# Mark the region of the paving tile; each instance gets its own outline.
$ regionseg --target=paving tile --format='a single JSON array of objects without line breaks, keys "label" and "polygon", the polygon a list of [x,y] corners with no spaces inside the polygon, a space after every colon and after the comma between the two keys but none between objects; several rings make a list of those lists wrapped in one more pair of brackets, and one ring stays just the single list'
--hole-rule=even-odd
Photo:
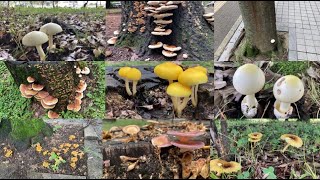
[{"label": "paving tile", "polygon": [[317,54],[315,54],[307,53],[307,60],[312,61],[318,61],[318,59]]},{"label": "paving tile", "polygon": [[313,38],[314,37],[310,34],[304,34],[304,39],[308,40],[312,40]]},{"label": "paving tile", "polygon": [[306,52],[306,46],[304,45],[299,45],[298,43],[297,47],[297,51],[304,52]]},{"label": "paving tile", "polygon": [[306,46],[306,52],[311,53],[316,53],[316,50],[314,46]]},{"label": "paving tile", "polygon": [[288,56],[288,60],[291,61],[289,60],[294,61],[298,60],[297,51],[291,51],[290,49]]},{"label": "paving tile", "polygon": [[298,60],[307,60],[307,53],[303,52],[297,52],[298,56]]},{"label": "paving tile", "polygon": [[314,43],[314,41],[312,40],[305,40],[305,45],[308,46],[315,46]]},{"label": "paving tile", "polygon": [[297,44],[300,45],[305,45],[305,40],[303,39],[298,39],[297,37]]},{"label": "paving tile", "polygon": [[320,41],[320,36],[318,35],[313,35],[313,40]]},{"label": "paving tile", "polygon": [[[320,47],[315,47],[316,54],[320,54]],[[320,59],[319,58],[319,60],[320,60]]]}]

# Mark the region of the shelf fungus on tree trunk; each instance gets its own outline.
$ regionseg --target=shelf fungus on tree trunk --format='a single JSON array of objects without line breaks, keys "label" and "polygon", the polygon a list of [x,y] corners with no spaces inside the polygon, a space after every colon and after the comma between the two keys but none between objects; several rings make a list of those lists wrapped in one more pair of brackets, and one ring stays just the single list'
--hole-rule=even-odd
[{"label": "shelf fungus on tree trunk", "polygon": [[[136,50],[136,53],[139,57],[148,56],[152,54],[164,54],[172,58],[177,57],[179,53],[166,50],[157,50],[160,48],[152,48],[152,46],[160,42],[164,44],[179,46],[181,46],[181,50],[188,54],[193,60],[205,60],[212,59],[214,52],[213,45],[214,39],[213,30],[211,27],[203,17],[204,9],[201,2],[193,1],[124,1],[122,4],[122,26],[119,27],[119,32],[118,39],[115,45],[118,47],[130,47]],[[144,31],[139,31],[142,27]],[[128,31],[132,29],[135,31]]]}]

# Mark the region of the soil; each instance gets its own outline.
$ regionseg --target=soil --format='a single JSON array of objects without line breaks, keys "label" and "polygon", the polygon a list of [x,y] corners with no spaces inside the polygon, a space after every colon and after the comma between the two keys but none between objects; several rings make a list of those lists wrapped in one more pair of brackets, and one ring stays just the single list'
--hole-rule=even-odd
[{"label": "soil", "polygon": [[[41,152],[37,152],[35,147],[31,147],[25,150],[18,150],[7,140],[0,144],[1,151],[0,152],[0,161],[4,164],[10,164],[16,166],[14,167],[19,170],[14,174],[19,178],[27,179],[27,171],[33,171],[43,173],[49,173],[71,175],[85,176],[87,173],[86,161],[87,157],[83,151],[84,147],[84,135],[83,131],[82,126],[70,125],[61,125],[61,128],[56,131],[51,137],[45,137],[40,144],[42,148]],[[46,161],[52,165],[55,162],[49,160],[50,154],[53,151],[57,153],[61,153],[60,156],[67,162],[60,164],[58,171],[53,171],[52,169],[43,167],[43,162]],[[81,159],[78,155],[78,160],[76,164],[76,168],[70,167],[71,159],[72,155],[71,154],[72,151],[83,152],[84,154]],[[64,149],[70,149],[65,153],[59,146],[64,143],[69,143],[72,147]],[[14,152],[11,157],[5,157],[4,149],[5,147],[10,149]],[[76,139],[69,140],[70,135],[74,135]],[[49,152],[45,155],[42,155],[45,151]],[[72,145],[79,145],[79,147],[75,147]]]},{"label": "soil", "polygon": [[83,13],[73,14],[62,14],[44,15],[46,14],[28,15],[20,14],[14,9],[10,9],[9,16],[5,10],[0,13],[5,14],[6,20],[0,22],[0,42],[0,54],[5,59],[23,61],[41,61],[35,47],[26,47],[21,44],[22,38],[24,35],[32,31],[38,31],[41,26],[49,22],[53,22],[59,24],[64,31],[54,36],[54,43],[56,46],[56,51],[47,51],[47,43],[42,46],[43,49],[47,56],[46,61],[81,61],[79,60],[93,61],[104,60],[104,55],[102,54],[98,57],[94,57],[93,50],[96,49],[101,49],[103,53],[106,45],[105,35],[106,29],[105,22],[96,18],[94,14]]},{"label": "soil", "polygon": [[[181,122],[183,123],[171,124],[166,123],[162,124],[152,124],[142,127],[136,138],[132,138],[134,142],[124,143],[121,141],[124,139],[132,139],[121,131],[111,131],[105,136],[103,145],[106,149],[104,152],[105,169],[104,174],[105,172],[104,178],[109,179],[127,178],[134,179],[173,179],[174,175],[172,171],[173,169],[177,169],[178,174],[180,178],[182,173],[181,158],[186,152],[180,152],[179,148],[173,146],[159,149],[155,148],[151,143],[152,138],[165,133],[169,130],[175,130],[179,131],[193,127],[204,128],[204,126],[190,122]],[[127,171],[128,165],[127,163],[121,161],[120,156],[126,156],[139,158],[144,157],[145,161],[139,162],[138,166],[131,171]],[[192,161],[195,161],[201,158],[207,159],[207,163],[210,155],[210,149],[198,149],[193,151],[187,152],[193,155]],[[198,139],[202,141],[207,145],[210,144],[209,136],[207,132],[203,137]],[[198,179],[203,179],[199,174]]]},{"label": "soil", "polygon": [[[108,67],[106,75],[107,77],[106,105],[107,109],[107,119],[131,118],[132,119],[157,119],[166,120],[175,118],[170,97],[165,92],[168,85],[168,81],[158,78],[153,72],[153,67],[147,66],[139,66],[138,68],[143,75],[137,86],[137,94],[133,97],[127,95],[124,85],[124,80],[118,76],[119,67]],[[213,91],[212,74],[209,74],[209,78],[208,83],[199,86],[198,96],[199,100],[198,106],[194,108],[190,101],[187,106],[183,111],[181,119],[196,120],[205,120],[212,119],[213,115]]]},{"label": "soil", "polygon": [[[215,117],[233,119],[245,118],[244,117],[241,111],[241,100],[245,97],[237,92],[234,88],[232,82],[233,75],[237,68],[235,64],[230,62],[226,62],[222,63],[215,63],[215,84],[214,101],[215,107],[214,111]],[[313,95],[310,88],[310,84],[311,80],[317,84],[319,83],[319,78],[313,74],[315,73],[314,69],[317,69],[319,65],[317,63],[313,63],[307,71],[303,72],[299,72],[299,75],[296,75],[303,81],[305,85],[305,91],[304,95],[300,100],[293,104],[291,104],[293,107],[293,112],[290,118],[296,118],[304,120],[307,120],[311,118],[318,118],[318,112],[320,107],[312,98]],[[277,119],[274,115],[273,109],[273,105],[275,101],[273,94],[273,84],[283,75],[273,71],[268,67],[268,63],[262,61],[258,63],[260,67],[265,73],[266,80],[266,84],[264,88],[259,92],[255,95],[259,103],[258,112],[255,118],[266,118]]]}]

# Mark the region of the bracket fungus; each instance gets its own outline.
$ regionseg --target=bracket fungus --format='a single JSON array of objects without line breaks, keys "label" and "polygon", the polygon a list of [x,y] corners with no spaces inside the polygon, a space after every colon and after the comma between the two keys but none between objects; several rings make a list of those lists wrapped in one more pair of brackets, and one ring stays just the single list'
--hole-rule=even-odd
[{"label": "bracket fungus", "polygon": [[148,48],[153,49],[161,48],[163,45],[163,43],[161,42],[157,42],[157,43],[149,45]]},{"label": "bracket fungus", "polygon": [[197,140],[195,140],[204,134],[204,132],[200,131],[185,132],[173,131],[169,131],[166,133],[170,136],[173,136],[174,140],[171,141],[171,144],[181,149],[181,151],[192,151],[198,149],[199,149],[205,146],[204,142]]},{"label": "bracket fungus", "polygon": [[152,138],[152,140],[151,141],[153,146],[160,148],[168,147],[172,145],[167,135],[162,135]]},{"label": "bracket fungus", "polygon": [[193,106],[196,107],[198,103],[198,98],[197,93],[199,85],[200,84],[207,83],[208,81],[207,70],[198,66],[194,68],[190,68],[181,73],[178,78],[178,82],[187,86],[191,86],[192,91],[191,98]]},{"label": "bracket fungus", "polygon": [[292,113],[293,109],[290,103],[294,103],[301,99],[304,94],[304,86],[302,81],[297,77],[293,75],[287,75],[277,80],[273,88],[273,93],[276,100],[274,104],[274,113],[277,118],[288,118]]},{"label": "bracket fungus", "polygon": [[48,23],[44,25],[40,28],[40,31],[48,35],[49,40],[49,44],[48,49],[51,50],[49,49],[54,49],[55,47],[54,43],[53,42],[53,36],[63,31],[60,25],[59,25],[55,23]]},{"label": "bracket fungus", "polygon": [[287,144],[282,151],[283,154],[287,149],[290,145],[291,146],[298,148],[302,147],[303,143],[302,139],[299,137],[295,135],[291,134],[284,134],[279,138],[282,140],[286,141]]},{"label": "bracket fungus", "polygon": [[[136,68],[126,67],[121,67],[118,72],[119,76],[125,79],[125,83],[126,91],[129,96],[133,95],[133,96],[135,95],[137,91],[136,89],[138,81],[140,80],[142,75],[140,71]],[[129,86],[129,81],[131,81],[133,82],[132,89],[132,93]]]},{"label": "bracket fungus", "polygon": [[25,35],[22,39],[22,44],[26,46],[35,46],[40,57],[40,60],[43,61],[46,59],[46,56],[42,48],[42,44],[46,43],[48,40],[48,36],[44,33],[40,31],[32,31]]},{"label": "bracket fungus", "polygon": [[225,161],[226,160],[215,159],[210,161],[210,171],[212,172],[214,172],[218,173],[216,174],[219,178],[224,172],[224,174],[228,174],[240,171],[241,169],[241,165],[238,163],[233,161],[229,162]]},{"label": "bracket fungus", "polygon": [[169,81],[169,84],[173,83],[174,80],[178,80],[179,74],[183,72],[183,71],[182,67],[174,63],[170,62],[166,62],[158,65],[154,68],[154,72],[156,75],[162,79],[165,79]]},{"label": "bracket fungus", "polygon": [[253,64],[246,64],[239,67],[234,74],[233,79],[233,85],[236,90],[240,93],[244,95],[246,95],[242,101],[241,104],[241,108],[242,112],[247,118],[251,118],[255,116],[257,113],[258,103],[256,98],[255,97],[255,93],[259,92],[263,87],[265,82],[265,76],[263,71],[257,66]]},{"label": "bracket fungus", "polygon": [[[166,91],[171,97],[172,103],[173,101],[174,110],[176,111],[177,115],[177,117],[181,117],[183,109],[186,107],[189,100],[190,96],[192,92],[190,87],[184,85],[178,82],[173,82],[175,83],[172,83],[168,86]],[[182,97],[182,101],[181,99]]]},{"label": "bracket fungus", "polygon": [[51,110],[49,110],[48,113],[48,117],[51,119],[55,119],[59,118],[59,114]]}]

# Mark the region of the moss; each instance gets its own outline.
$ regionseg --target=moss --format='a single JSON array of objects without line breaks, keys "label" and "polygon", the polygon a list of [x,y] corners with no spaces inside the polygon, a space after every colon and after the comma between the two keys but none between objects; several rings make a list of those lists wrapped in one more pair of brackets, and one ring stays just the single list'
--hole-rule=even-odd
[{"label": "moss", "polygon": [[145,44],[142,42],[146,42],[145,38],[143,36],[139,35],[138,35],[135,33],[129,33],[122,35],[119,41],[118,40],[115,46],[116,47],[137,47],[141,45],[141,44]]},{"label": "moss", "polygon": [[254,57],[259,54],[259,50],[254,47],[249,41],[245,41],[247,42],[243,45],[245,45],[245,50],[243,55],[247,57]]},{"label": "moss", "polygon": [[305,72],[310,65],[309,62],[304,61],[298,62],[279,61],[278,61],[276,63],[275,61],[272,67],[271,65],[271,69],[273,72],[277,72],[283,75],[289,75],[289,74],[293,75],[297,75],[302,73]]}]

